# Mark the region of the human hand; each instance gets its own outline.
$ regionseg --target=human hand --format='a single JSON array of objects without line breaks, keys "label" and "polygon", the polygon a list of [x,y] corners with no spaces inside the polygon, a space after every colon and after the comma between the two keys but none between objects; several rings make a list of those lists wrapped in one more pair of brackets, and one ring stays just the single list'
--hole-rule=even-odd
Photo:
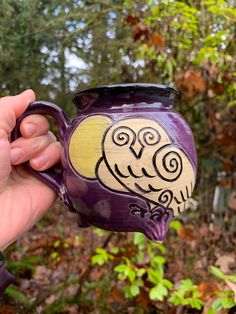
[{"label": "human hand", "polygon": [[40,115],[31,115],[26,117],[22,122],[20,126],[22,137],[11,143],[9,141],[10,135],[16,123],[16,119],[25,111],[31,101],[35,101],[35,95],[32,90],[28,90],[18,95],[0,98],[0,216],[0,250],[4,250],[8,245],[12,243],[26,231],[30,229],[43,215],[50,207],[56,198],[55,194],[50,188],[27,172],[20,166],[24,161],[29,161],[32,168],[39,171],[45,170],[51,167],[60,160],[60,154],[61,146],[54,136],[49,130],[50,125],[47,119]]}]

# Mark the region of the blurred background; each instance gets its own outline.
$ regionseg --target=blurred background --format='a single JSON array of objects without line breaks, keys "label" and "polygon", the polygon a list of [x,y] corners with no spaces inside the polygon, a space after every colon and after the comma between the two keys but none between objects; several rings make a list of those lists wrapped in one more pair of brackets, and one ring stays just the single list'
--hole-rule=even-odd
[{"label": "blurred background", "polygon": [[75,216],[66,212],[59,201],[43,220],[7,251],[8,267],[17,277],[16,284],[8,288],[0,304],[0,313],[118,313],[202,313],[207,314],[236,313],[236,248],[236,58],[236,2],[232,0],[188,0],[184,1],[166,0],[127,1],[111,0],[96,1],[64,0],[0,0],[0,96],[17,94],[27,88],[33,88],[38,98],[54,102],[72,116],[75,110],[71,100],[74,93],[85,88],[106,84],[140,82],[164,84],[177,87],[181,92],[181,97],[176,101],[175,110],[181,113],[191,126],[195,139],[199,162],[197,185],[190,205],[190,209],[173,222],[164,244],[153,244],[139,234],[115,234],[95,229],[77,229]]}]

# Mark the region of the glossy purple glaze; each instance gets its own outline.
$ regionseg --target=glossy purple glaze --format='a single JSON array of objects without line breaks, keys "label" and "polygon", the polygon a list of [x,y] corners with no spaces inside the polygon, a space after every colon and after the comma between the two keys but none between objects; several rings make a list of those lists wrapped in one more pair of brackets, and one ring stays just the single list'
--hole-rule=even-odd
[{"label": "glossy purple glaze", "polygon": [[167,231],[169,222],[174,218],[170,210],[169,215],[165,215],[165,208],[159,210],[164,210],[164,214],[161,219],[155,220],[151,220],[147,216],[131,215],[129,205],[144,207],[148,206],[144,200],[132,194],[124,194],[112,191],[104,187],[96,180],[89,180],[82,177],[74,170],[70,162],[68,151],[70,138],[74,130],[83,119],[91,115],[98,114],[102,114],[108,116],[115,122],[125,118],[148,118],[158,121],[168,132],[174,144],[184,150],[192,164],[196,173],[197,166],[197,160],[193,137],[190,128],[182,117],[177,113],[172,110],[173,101],[177,91],[171,88],[161,85],[147,84],[120,84],[90,89],[77,93],[73,100],[76,105],[78,110],[78,114],[70,124],[65,114],[60,108],[53,104],[43,101],[37,101],[29,105],[28,109],[20,118],[12,135],[13,140],[20,136],[19,131],[19,127],[20,123],[25,116],[35,113],[50,115],[55,118],[59,131],[59,139],[64,149],[62,154],[61,165],[62,170],[61,174],[56,173],[53,169],[43,172],[35,172],[29,165],[25,165],[29,171],[54,189],[66,206],[72,211],[78,213],[78,225],[83,228],[92,225],[105,229],[116,231],[138,231],[143,233],[150,239],[154,241],[163,241]]},{"label": "glossy purple glaze", "polygon": [[5,267],[3,262],[0,262],[0,296],[4,291],[10,284],[15,282],[15,277],[14,277],[9,273]]}]

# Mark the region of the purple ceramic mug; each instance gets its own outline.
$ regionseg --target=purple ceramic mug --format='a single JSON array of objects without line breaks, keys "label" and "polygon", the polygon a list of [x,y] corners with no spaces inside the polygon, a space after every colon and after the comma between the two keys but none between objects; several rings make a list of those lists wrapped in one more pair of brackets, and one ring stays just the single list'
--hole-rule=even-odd
[{"label": "purple ceramic mug", "polygon": [[61,170],[60,174],[53,169],[42,172],[35,171],[26,163],[26,168],[34,175],[54,189],[66,206],[72,211],[78,213],[78,223],[80,227],[87,227],[91,225],[104,229],[115,231],[136,231],[144,233],[148,238],[154,241],[163,241],[170,221],[185,209],[187,200],[191,195],[195,184],[197,164],[197,160],[193,137],[190,128],[182,117],[172,109],[174,99],[178,92],[174,89],[163,85],[145,84],[123,84],[99,87],[85,90],[78,93],[74,96],[73,100],[79,112],[71,122],[59,107],[51,103],[43,101],[36,101],[30,104],[27,110],[18,120],[12,135],[13,141],[20,136],[19,125],[23,118],[31,114],[42,114],[52,116],[56,121],[58,129],[58,136],[63,148],[61,159]]}]

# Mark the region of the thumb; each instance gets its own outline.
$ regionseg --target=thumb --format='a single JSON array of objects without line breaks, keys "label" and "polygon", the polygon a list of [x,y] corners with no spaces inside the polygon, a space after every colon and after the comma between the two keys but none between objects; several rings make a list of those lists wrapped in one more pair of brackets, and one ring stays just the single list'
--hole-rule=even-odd
[{"label": "thumb", "polygon": [[34,101],[35,100],[35,96],[34,91],[29,89],[18,95],[14,96],[8,96],[1,98],[0,99],[0,131],[2,128],[3,132],[4,130],[8,136],[15,126],[16,120],[27,108],[30,102]]},{"label": "thumb", "polygon": [[35,99],[35,94],[33,90],[29,89],[16,96],[9,96],[12,98],[11,101],[11,105],[15,113],[17,119],[25,110],[26,110],[30,102],[34,101]]}]

